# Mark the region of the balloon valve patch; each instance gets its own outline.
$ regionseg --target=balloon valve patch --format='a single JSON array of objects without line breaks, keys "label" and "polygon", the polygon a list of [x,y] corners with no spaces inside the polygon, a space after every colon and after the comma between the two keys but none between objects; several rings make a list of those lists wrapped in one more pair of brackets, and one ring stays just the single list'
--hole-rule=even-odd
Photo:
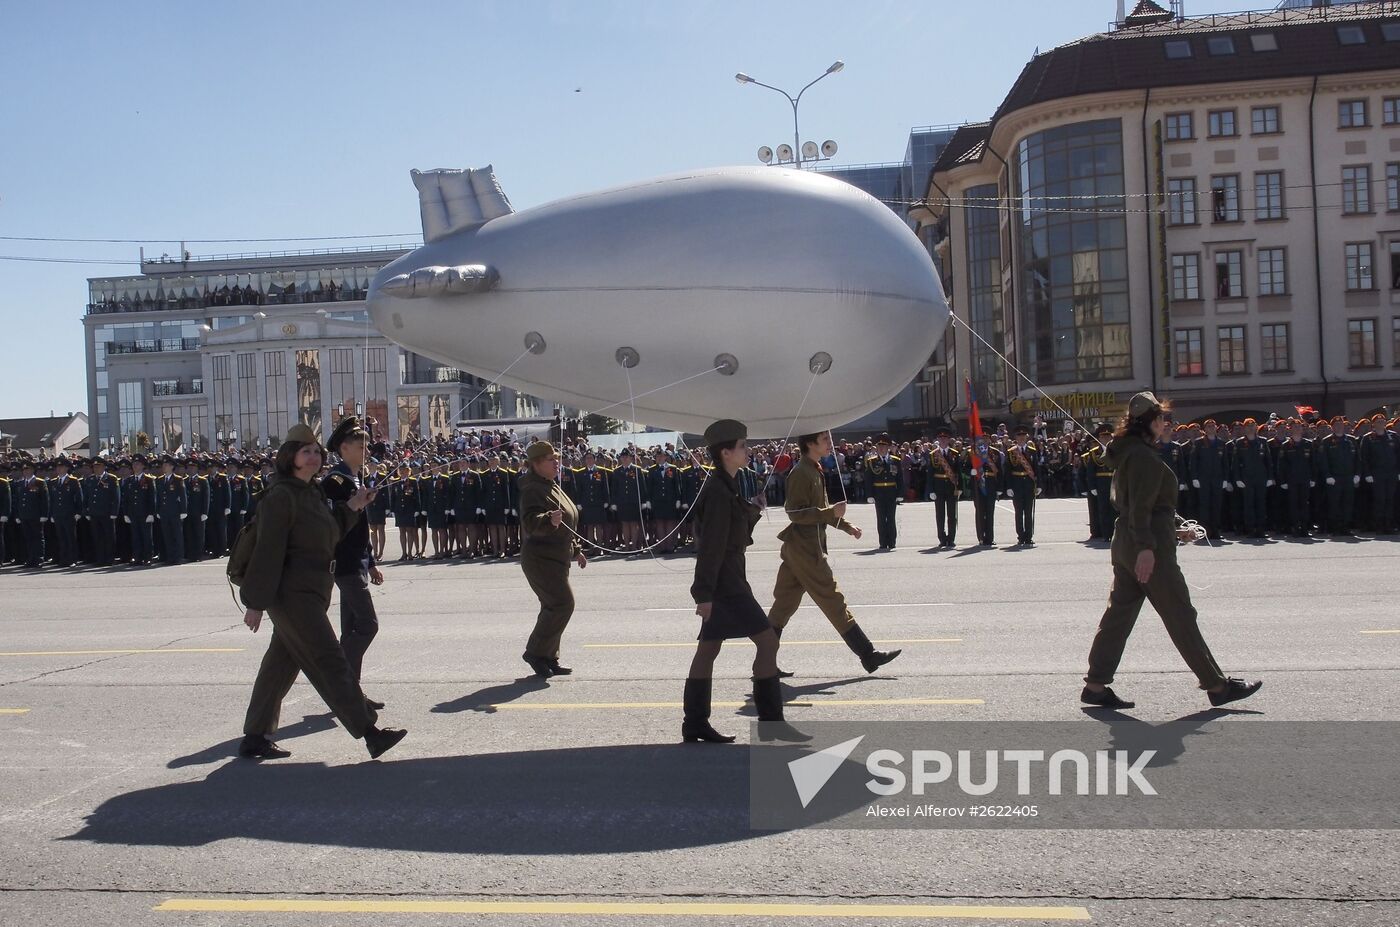
[{"label": "balloon valve patch", "polygon": [[731,354],[724,353],[716,356],[714,366],[716,371],[725,376],[732,376],[738,371],[738,360]]},{"label": "balloon valve patch", "polygon": [[619,365],[625,368],[630,369],[636,367],[640,361],[640,355],[634,348],[628,347],[619,347],[615,353],[615,357]]},{"label": "balloon valve patch", "polygon": [[823,374],[831,368],[833,360],[830,354],[826,352],[818,352],[813,355],[809,361],[809,371],[815,375]]}]

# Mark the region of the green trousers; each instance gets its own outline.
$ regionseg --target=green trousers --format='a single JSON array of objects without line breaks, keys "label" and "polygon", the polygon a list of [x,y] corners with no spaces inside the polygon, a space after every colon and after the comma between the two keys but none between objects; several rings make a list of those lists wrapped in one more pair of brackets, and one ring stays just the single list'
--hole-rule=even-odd
[{"label": "green trousers", "polygon": [[541,552],[539,544],[528,542],[523,545],[521,563],[524,574],[532,590],[541,602],[535,626],[526,645],[526,654],[546,659],[558,659],[562,636],[573,614],[575,603],[569,583],[570,562],[567,558],[569,549],[567,545],[548,545],[563,550],[564,559],[560,559],[556,550]]},{"label": "green trousers", "polygon": [[845,597],[834,577],[827,558],[791,541],[785,541],[782,548],[780,565],[775,584],[773,604],[768,614],[771,626],[781,631],[787,624],[799,606],[804,594],[811,597],[839,635],[844,635],[856,622],[848,607]]}]

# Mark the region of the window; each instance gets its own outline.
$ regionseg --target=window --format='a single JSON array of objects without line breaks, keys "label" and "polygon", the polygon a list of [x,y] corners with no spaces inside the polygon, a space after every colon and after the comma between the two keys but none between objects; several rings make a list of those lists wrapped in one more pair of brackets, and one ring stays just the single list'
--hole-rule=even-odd
[{"label": "window", "polygon": [[1252,50],[1257,53],[1278,51],[1278,46],[1276,36],[1271,33],[1258,33],[1250,36]]},{"label": "window", "polygon": [[1364,127],[1369,125],[1366,100],[1347,100],[1339,102],[1339,128],[1349,128]]},{"label": "window", "polygon": [[1212,214],[1215,222],[1235,222],[1240,220],[1239,199],[1239,175],[1220,175],[1212,178]]},{"label": "window", "polygon": [[1169,59],[1185,59],[1193,57],[1193,53],[1191,45],[1188,40],[1169,40],[1164,43],[1166,56]]},{"label": "window", "polygon": [[1373,256],[1371,243],[1350,243],[1345,245],[1346,284],[1347,290],[1371,290],[1374,284],[1372,260]]},{"label": "window", "polygon": [[[1400,290],[1400,241],[1392,241],[1389,247],[1391,286],[1392,290]],[[1397,355],[1397,361],[1400,362],[1400,355]]]},{"label": "window", "polygon": [[[388,437],[384,430],[388,424],[388,386],[386,361],[387,355],[387,348],[371,348],[367,353],[365,362],[368,392],[365,408],[366,415],[379,424],[378,429],[371,427],[375,440],[383,440]],[[481,417],[464,412],[462,417]]]},{"label": "window", "polygon": [[1387,209],[1393,211],[1400,210],[1400,163],[1389,163],[1386,168],[1386,193]]},{"label": "window", "polygon": [[1247,373],[1245,326],[1223,326],[1218,329],[1219,371],[1221,375],[1237,375]]},{"label": "window", "polygon": [[[987,184],[970,188],[965,192],[972,202],[989,204],[966,209],[967,245],[964,250],[969,302],[968,323],[982,337],[973,339],[971,345],[971,378],[980,401],[1005,404],[1007,400],[1005,388],[1006,370],[998,352],[1005,352],[1006,337],[1003,307],[1001,231],[1000,213],[993,204],[998,194],[997,184]],[[984,394],[995,398],[980,400]]]},{"label": "window", "polygon": [[1208,113],[1208,132],[1210,137],[1231,137],[1237,135],[1236,118],[1236,110],[1230,109],[1228,110],[1213,110]]},{"label": "window", "polygon": [[182,411],[180,407],[168,406],[161,409],[161,437],[163,449],[170,453],[175,453],[183,449],[184,439],[182,421]]},{"label": "window", "polygon": [[1342,211],[1343,215],[1354,214],[1371,213],[1370,180],[1370,166],[1365,166],[1342,167]]},{"label": "window", "polygon": [[1257,251],[1259,282],[1259,295],[1264,296],[1286,295],[1287,290],[1285,248],[1268,248]]},{"label": "window", "polygon": [[1167,183],[1168,201],[1168,221],[1170,225],[1193,225],[1197,223],[1196,210],[1196,183],[1194,178],[1169,179]]},{"label": "window", "polygon": [[259,439],[258,415],[259,403],[257,392],[256,354],[249,352],[236,355],[239,403],[239,438],[243,447],[254,447]]},{"label": "window", "polygon": [[398,422],[399,429],[398,440],[401,444],[421,435],[421,404],[419,395],[398,395],[397,400]]},{"label": "window", "polygon": [[297,422],[309,426],[318,437],[322,434],[322,397],[320,352],[317,348],[295,351],[295,385],[297,401]]},{"label": "window", "polygon": [[1274,134],[1280,132],[1280,110],[1278,106],[1261,106],[1251,108],[1251,129],[1253,134]]},{"label": "window", "polygon": [[1338,40],[1341,45],[1361,45],[1366,44],[1366,38],[1363,28],[1359,26],[1352,25],[1337,27]]},{"label": "window", "polygon": [[1355,368],[1377,366],[1376,345],[1376,319],[1354,319],[1348,321],[1348,334],[1349,366]]},{"label": "window", "polygon": [[1210,55],[1215,56],[1226,56],[1235,54],[1235,48],[1232,37],[1226,36],[1213,36],[1207,38],[1207,48]]},{"label": "window", "polygon": [[1244,298],[1242,274],[1242,251],[1222,251],[1215,255],[1216,271],[1216,296],[1220,299]]},{"label": "window", "polygon": [[1400,22],[1385,22],[1381,26],[1383,37],[1386,42],[1400,42]]},{"label": "window", "polygon": [[1166,139],[1170,141],[1194,139],[1193,117],[1192,113],[1181,113],[1167,114],[1165,118]]},{"label": "window", "polygon": [[329,414],[332,428],[339,424],[342,409],[345,415],[354,414],[356,402],[353,364],[354,350],[349,348],[330,348],[330,384],[328,396],[330,404]]},{"label": "window", "polygon": [[280,351],[264,353],[265,385],[268,438],[273,445],[278,445],[290,427],[287,377],[286,376],[286,354]]},{"label": "window", "polygon": [[1291,370],[1291,362],[1289,338],[1289,325],[1285,323],[1261,325],[1261,363],[1263,372],[1283,372]]},{"label": "window", "polygon": [[1172,300],[1200,300],[1199,255],[1194,253],[1188,254],[1175,254],[1171,256],[1172,276]]},{"label": "window", "polygon": [[1280,219],[1284,217],[1284,194],[1283,173],[1276,171],[1255,173],[1255,220]]},{"label": "window", "polygon": [[124,381],[118,383],[118,412],[120,432],[122,438],[129,448],[137,448],[136,438],[138,433],[144,430],[144,418],[143,409],[144,393],[142,381]]},{"label": "window", "polygon": [[221,447],[231,445],[237,438],[233,432],[232,399],[232,376],[231,372],[232,354],[215,355],[211,360],[213,375],[213,399],[215,436]]},{"label": "window", "polygon": [[1198,327],[1188,329],[1178,329],[1174,331],[1175,349],[1175,368],[1177,377],[1185,377],[1204,376],[1203,351],[1203,330]]}]

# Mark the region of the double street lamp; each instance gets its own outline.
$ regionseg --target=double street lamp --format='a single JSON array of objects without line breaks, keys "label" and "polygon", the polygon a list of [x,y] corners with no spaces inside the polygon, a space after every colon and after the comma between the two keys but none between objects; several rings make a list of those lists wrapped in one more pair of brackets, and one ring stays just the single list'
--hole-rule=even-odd
[{"label": "double street lamp", "polygon": [[[805,91],[827,76],[842,71],[845,62],[837,60],[822,74],[803,87],[795,96],[780,88],[761,82],[741,71],[734,76],[739,84],[752,84],[772,90],[784,96],[792,106],[794,123],[794,142],[792,146],[781,144],[777,147],[776,158],[779,163],[790,163],[799,170],[805,164],[833,158],[837,150],[837,143],[828,139],[819,147],[813,142],[801,143],[798,122],[798,110],[800,101]],[[766,164],[772,163],[775,156],[774,150],[765,146],[760,148],[758,154],[760,161]]]}]

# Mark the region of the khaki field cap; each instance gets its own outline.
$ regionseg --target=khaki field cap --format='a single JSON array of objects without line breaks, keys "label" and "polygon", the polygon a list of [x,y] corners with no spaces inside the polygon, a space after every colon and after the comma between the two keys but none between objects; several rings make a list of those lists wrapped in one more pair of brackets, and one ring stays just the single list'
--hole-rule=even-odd
[{"label": "khaki field cap", "polygon": [[1160,403],[1152,392],[1148,391],[1136,393],[1130,400],[1128,406],[1128,419],[1137,419],[1147,414],[1160,406]]},{"label": "khaki field cap", "polygon": [[289,429],[283,443],[295,443],[299,445],[315,444],[319,444],[319,440],[313,430],[308,426],[304,424],[298,424],[293,426]]},{"label": "khaki field cap", "polygon": [[531,462],[535,462],[540,460],[553,458],[557,456],[557,451],[550,442],[543,441],[539,441],[531,444],[528,448],[526,454],[526,458]]},{"label": "khaki field cap", "polygon": [[746,426],[741,422],[731,419],[714,421],[704,432],[704,444],[708,446],[746,439],[748,435]]}]

